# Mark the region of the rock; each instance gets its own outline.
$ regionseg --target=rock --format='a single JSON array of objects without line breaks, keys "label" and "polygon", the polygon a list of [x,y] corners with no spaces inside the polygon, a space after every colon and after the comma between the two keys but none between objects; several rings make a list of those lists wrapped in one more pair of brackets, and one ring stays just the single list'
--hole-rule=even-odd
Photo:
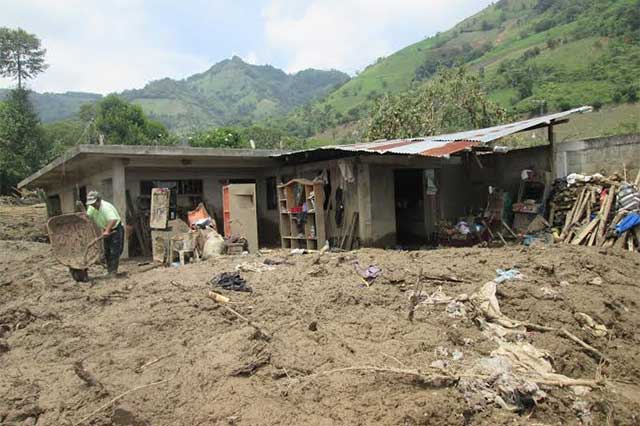
[{"label": "rock", "polygon": [[317,331],[318,327],[318,325],[317,321],[313,321],[308,325],[308,329],[313,332]]},{"label": "rock", "polygon": [[33,417],[28,417],[22,424],[22,426],[35,426],[36,424],[36,419]]},{"label": "rock", "polygon": [[5,340],[1,339],[0,340],[0,354],[8,352],[10,350],[10,346],[9,345]]},{"label": "rock", "polygon": [[603,279],[600,277],[594,277],[589,283],[589,284],[599,286],[603,285]]}]

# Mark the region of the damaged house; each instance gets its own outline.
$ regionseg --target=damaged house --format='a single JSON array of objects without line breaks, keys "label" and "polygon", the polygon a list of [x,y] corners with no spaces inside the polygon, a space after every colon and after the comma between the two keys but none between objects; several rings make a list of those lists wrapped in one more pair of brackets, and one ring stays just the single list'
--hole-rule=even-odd
[{"label": "damaged house", "polygon": [[[439,242],[441,227],[454,225],[462,218],[484,212],[490,203],[494,188],[500,188],[514,202],[528,198],[522,188],[523,170],[535,170],[551,179],[554,147],[553,127],[568,121],[569,115],[590,111],[589,106],[564,112],[490,128],[423,138],[377,141],[363,144],[330,146],[293,152],[260,150],[197,148],[181,146],[141,146],[85,145],[76,146],[19,184],[19,188],[41,188],[46,192],[49,215],[75,212],[77,200],[84,203],[89,190],[97,190],[118,208],[128,229],[125,250],[135,251],[132,224],[133,210],[148,216],[152,188],[170,188],[170,219],[184,216],[202,201],[217,223],[217,229],[224,230],[234,211],[224,207],[236,197],[242,200],[243,211],[255,211],[255,224],[246,225],[256,228],[260,245],[308,248],[319,248],[327,238],[333,245],[395,247]],[[503,137],[547,127],[550,144],[517,150],[506,150],[494,145]],[[289,186],[284,185],[296,179],[298,183]]]}]

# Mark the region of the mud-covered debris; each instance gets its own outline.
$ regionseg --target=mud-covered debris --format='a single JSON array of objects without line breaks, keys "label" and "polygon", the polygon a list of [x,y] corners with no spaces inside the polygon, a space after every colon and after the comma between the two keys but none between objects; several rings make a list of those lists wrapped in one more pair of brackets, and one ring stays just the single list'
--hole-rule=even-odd
[{"label": "mud-covered debris", "polygon": [[251,292],[253,291],[251,287],[247,285],[246,280],[238,273],[228,272],[224,272],[214,277],[208,282],[213,286],[220,287],[226,290],[229,290],[243,292]]}]

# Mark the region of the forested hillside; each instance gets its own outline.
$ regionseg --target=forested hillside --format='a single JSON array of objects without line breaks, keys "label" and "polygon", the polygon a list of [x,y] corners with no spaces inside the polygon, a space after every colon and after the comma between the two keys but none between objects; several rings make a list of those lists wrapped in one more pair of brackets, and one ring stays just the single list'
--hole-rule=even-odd
[{"label": "forested hillside", "polygon": [[[269,65],[256,66],[246,63],[237,57],[216,63],[208,70],[183,80],[163,79],[149,83],[143,89],[123,91],[120,96],[142,107],[149,116],[165,124],[170,130],[183,134],[195,130],[224,125],[244,125],[276,115],[283,115],[300,106],[322,97],[347,81],[350,76],[338,71],[304,70],[292,75]],[[51,122],[70,118],[79,112],[81,105],[99,100],[102,95],[70,92],[59,94],[46,93],[42,94],[32,92],[30,96],[42,121]],[[9,91],[0,89],[0,98]]]},{"label": "forested hillside", "polygon": [[[102,98],[100,94],[87,93],[81,92],[51,93],[42,93],[30,92],[29,96],[31,101],[34,105],[37,113],[41,121],[46,122],[52,122],[66,119],[73,116],[78,113],[81,105],[93,102]],[[0,89],[0,101],[8,96],[10,91],[9,89]]]},{"label": "forested hillside", "polygon": [[467,66],[479,74],[490,98],[498,102],[512,114],[538,113],[542,111],[567,109],[579,105],[591,104],[597,107],[637,102],[640,86],[640,0],[500,0],[478,14],[467,19],[450,30],[407,47],[369,66],[357,76],[323,99],[292,114],[280,125],[306,136],[367,117],[371,104],[386,94],[399,93],[420,85],[434,76],[440,67]]}]

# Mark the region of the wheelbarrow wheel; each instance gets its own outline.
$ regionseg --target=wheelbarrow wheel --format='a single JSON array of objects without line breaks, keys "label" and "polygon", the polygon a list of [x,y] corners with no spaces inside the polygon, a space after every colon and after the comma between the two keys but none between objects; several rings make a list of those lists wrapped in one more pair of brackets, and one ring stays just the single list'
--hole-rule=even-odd
[{"label": "wheelbarrow wheel", "polygon": [[77,282],[89,282],[88,271],[87,269],[79,269],[69,268],[72,278]]}]

